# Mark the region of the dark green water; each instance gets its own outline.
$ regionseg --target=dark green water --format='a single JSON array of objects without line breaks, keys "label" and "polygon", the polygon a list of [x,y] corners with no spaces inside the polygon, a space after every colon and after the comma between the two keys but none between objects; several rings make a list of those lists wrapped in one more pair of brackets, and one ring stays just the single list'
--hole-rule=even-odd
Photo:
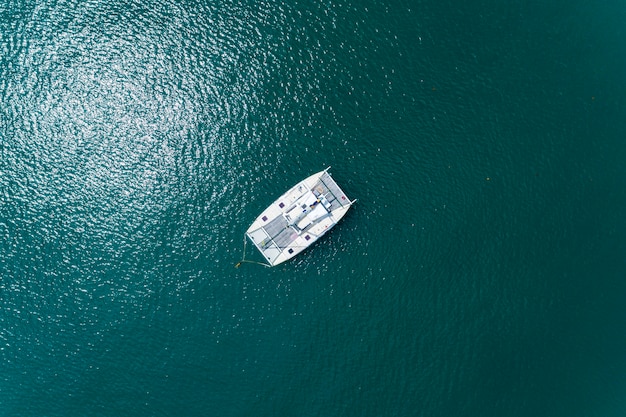
[{"label": "dark green water", "polygon": [[[534,2],[399,0],[264,2],[6,0],[0,6],[0,416],[580,416],[617,417],[626,415],[626,27],[626,6],[621,2],[552,1]],[[294,260],[272,269],[251,265],[232,268],[241,257],[243,232],[262,209],[296,181],[331,164],[335,178],[358,203],[328,236]]]}]

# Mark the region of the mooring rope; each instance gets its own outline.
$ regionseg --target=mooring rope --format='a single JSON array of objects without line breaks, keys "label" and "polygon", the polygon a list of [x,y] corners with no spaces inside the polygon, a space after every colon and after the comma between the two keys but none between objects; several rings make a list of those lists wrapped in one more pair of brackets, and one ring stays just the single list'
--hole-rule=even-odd
[{"label": "mooring rope", "polygon": [[243,238],[244,242],[243,249],[243,254],[242,259],[235,265],[235,269],[240,267],[242,263],[248,263],[261,265],[267,267],[271,267],[271,265],[264,263],[245,259],[247,243],[247,241],[245,234]]}]

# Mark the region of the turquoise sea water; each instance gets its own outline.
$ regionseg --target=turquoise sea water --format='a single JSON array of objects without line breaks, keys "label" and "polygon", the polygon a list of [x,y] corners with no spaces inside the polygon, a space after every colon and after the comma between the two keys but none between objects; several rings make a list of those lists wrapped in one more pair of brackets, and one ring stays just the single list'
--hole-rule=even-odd
[{"label": "turquoise sea water", "polygon": [[[622,416],[626,415],[626,82],[626,6],[621,2],[552,1],[544,2],[362,0],[270,2],[6,0],[0,8],[0,416]],[[330,165],[335,178],[358,203],[324,239],[292,261],[271,269],[253,265],[233,266],[242,257],[243,233],[259,212],[295,182]]]}]

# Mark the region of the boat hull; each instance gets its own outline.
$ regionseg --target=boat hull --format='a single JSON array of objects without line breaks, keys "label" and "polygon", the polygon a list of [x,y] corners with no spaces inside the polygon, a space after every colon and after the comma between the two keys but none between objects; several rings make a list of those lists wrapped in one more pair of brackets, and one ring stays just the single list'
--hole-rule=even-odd
[{"label": "boat hull", "polygon": [[353,203],[325,169],[308,177],[292,187],[283,194],[260,214],[246,231],[246,235],[254,244],[271,266],[275,266],[296,256],[314,243],[339,222],[345,215]]}]

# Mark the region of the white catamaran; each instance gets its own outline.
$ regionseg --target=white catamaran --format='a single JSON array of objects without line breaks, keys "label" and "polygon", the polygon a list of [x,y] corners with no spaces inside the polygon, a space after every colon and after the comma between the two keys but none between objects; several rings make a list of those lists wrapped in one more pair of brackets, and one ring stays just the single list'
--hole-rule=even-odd
[{"label": "white catamaran", "polygon": [[346,213],[350,207],[356,200],[351,201],[330,175],[327,169],[312,175],[302,181],[287,191],[262,212],[247,230],[246,235],[263,255],[270,266],[274,266],[292,258],[312,244],[335,225]]}]

